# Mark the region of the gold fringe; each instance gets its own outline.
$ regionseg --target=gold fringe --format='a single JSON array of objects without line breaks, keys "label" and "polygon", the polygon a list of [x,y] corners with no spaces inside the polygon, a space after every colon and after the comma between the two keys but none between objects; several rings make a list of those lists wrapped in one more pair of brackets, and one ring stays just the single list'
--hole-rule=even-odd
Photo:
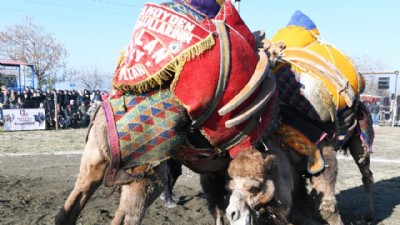
[{"label": "gold fringe", "polygon": [[[212,33],[203,40],[197,43],[189,48],[173,59],[165,66],[159,71],[147,79],[137,83],[128,85],[122,84],[117,84],[113,80],[113,88],[127,92],[132,92],[136,94],[146,92],[158,86],[160,86],[171,78],[180,73],[183,68],[185,63],[193,59],[201,54],[207,50],[211,49],[214,45],[215,41]],[[116,70],[119,71],[119,69]]]}]

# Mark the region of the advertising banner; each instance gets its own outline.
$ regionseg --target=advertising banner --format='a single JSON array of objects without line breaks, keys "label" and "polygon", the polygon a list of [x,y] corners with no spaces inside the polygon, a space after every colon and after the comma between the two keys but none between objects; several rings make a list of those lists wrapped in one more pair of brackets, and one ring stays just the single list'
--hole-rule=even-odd
[{"label": "advertising banner", "polygon": [[4,109],[3,111],[4,127],[4,131],[10,131],[31,130],[44,130],[46,126],[45,125],[45,110],[42,108],[38,108],[34,109]]}]

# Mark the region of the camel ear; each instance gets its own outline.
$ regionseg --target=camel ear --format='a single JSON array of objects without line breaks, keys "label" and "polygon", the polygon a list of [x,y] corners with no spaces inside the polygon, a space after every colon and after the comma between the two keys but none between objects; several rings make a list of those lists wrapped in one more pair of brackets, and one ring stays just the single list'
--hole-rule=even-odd
[{"label": "camel ear", "polygon": [[264,164],[265,170],[266,170],[268,174],[272,175],[276,170],[277,164],[277,159],[275,155],[267,155],[264,160]]}]

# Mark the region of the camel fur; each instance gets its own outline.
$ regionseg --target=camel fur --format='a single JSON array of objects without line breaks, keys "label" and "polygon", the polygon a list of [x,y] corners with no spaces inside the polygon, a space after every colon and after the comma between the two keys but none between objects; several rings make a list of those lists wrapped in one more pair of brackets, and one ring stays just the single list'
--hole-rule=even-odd
[{"label": "camel fur", "polygon": [[[236,158],[231,163],[228,170],[230,178],[229,186],[232,191],[230,199],[230,203],[227,209],[227,216],[232,225],[241,224],[249,224],[250,216],[256,221],[255,224],[271,224],[280,225],[289,224],[289,215],[292,203],[292,193],[295,189],[295,172],[288,159],[278,147],[274,146],[273,150],[269,149],[265,153],[254,149],[249,149],[244,151]],[[243,207],[248,209],[241,209],[238,207]],[[242,213],[247,211],[247,215]]]}]

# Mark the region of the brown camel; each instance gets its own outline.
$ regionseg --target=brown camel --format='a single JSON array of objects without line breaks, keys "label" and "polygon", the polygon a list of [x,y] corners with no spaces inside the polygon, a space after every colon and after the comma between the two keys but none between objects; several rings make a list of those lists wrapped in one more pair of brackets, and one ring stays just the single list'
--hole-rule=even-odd
[{"label": "brown camel", "polygon": [[252,218],[256,224],[267,224],[284,225],[289,224],[289,215],[292,204],[292,193],[295,189],[296,171],[292,168],[287,156],[276,146],[270,146],[273,144],[268,144],[271,148],[264,152],[253,149],[247,150],[238,155],[231,163],[229,167],[228,172],[231,178],[229,186],[232,191],[226,213],[231,225],[242,224],[249,224]]},{"label": "brown camel", "polygon": [[[106,120],[104,114],[104,110],[100,108],[93,120],[88,132],[86,145],[82,156],[79,174],[73,190],[70,194],[62,208],[56,216],[55,221],[56,225],[76,224],[80,212],[96,190],[103,182],[107,167],[111,162],[111,158],[108,151],[109,147]],[[120,204],[115,213],[115,216],[112,222],[113,225],[122,224],[131,224],[137,225],[141,223],[146,209],[162,192],[167,182],[167,161],[163,161],[157,166],[153,167],[149,173],[146,173],[141,177],[121,186],[121,195]],[[205,161],[199,164],[189,164],[184,162],[190,169],[205,176],[208,174],[214,176],[227,177],[227,169],[231,160],[229,154],[222,154],[219,156]],[[222,225],[225,207],[219,203],[215,208],[215,214],[216,224]],[[220,195],[215,196],[212,190],[208,190],[206,186],[202,183],[203,189],[207,197],[211,196],[218,201],[224,197]],[[129,172],[133,174],[143,171],[148,166],[137,166]],[[199,136],[195,139],[198,145],[205,141]],[[220,190],[225,193],[224,184],[222,180]],[[182,107],[182,118],[185,118],[184,111]],[[241,154],[245,156],[247,151],[245,151]],[[187,122],[186,118],[181,121]],[[279,187],[284,189],[287,187]],[[281,184],[285,186],[288,184]]]},{"label": "brown camel", "polygon": [[[220,10],[216,21],[209,21],[205,27],[212,27],[216,29],[208,31],[199,26],[199,32],[207,35],[192,48],[167,63],[160,65],[164,69],[152,77],[141,81],[132,87],[121,82],[135,78],[142,78],[145,74],[143,65],[153,65],[145,62],[137,66],[134,61],[141,57],[134,57],[136,48],[143,45],[141,35],[145,34],[145,27],[138,26],[135,30],[136,34],[131,46],[119,63],[113,80],[117,89],[142,94],[146,91],[157,92],[173,89],[173,94],[179,101],[169,104],[179,109],[180,118],[172,121],[176,127],[184,127],[183,142],[178,142],[170,149],[173,157],[201,175],[201,183],[208,202],[211,213],[215,217],[217,225],[222,225],[225,207],[224,196],[227,192],[224,187],[225,178],[221,180],[216,179],[218,194],[208,189],[207,181],[219,177],[227,178],[228,163],[236,161],[232,148],[244,145],[255,146],[274,124],[274,112],[276,108],[276,92],[274,79],[269,70],[274,65],[270,61],[282,51],[283,44],[274,45],[263,39],[259,42],[253,43],[251,35],[235,11],[233,6],[228,0],[222,5],[230,10]],[[110,145],[116,143],[109,141],[107,127],[113,126],[108,123],[110,119],[109,114],[101,108],[96,115],[89,131],[86,145],[82,157],[79,174],[73,190],[55,219],[56,224],[75,224],[80,213],[91,196],[104,180],[114,160]],[[121,199],[112,224],[141,224],[146,208],[160,195],[168,181],[166,170],[168,156],[154,164],[149,162],[123,169],[123,176],[133,175],[129,181],[121,183]],[[321,205],[334,199],[334,184],[336,177],[335,151],[326,151],[322,148],[322,154],[326,156],[325,161],[330,166],[323,171],[333,171],[333,176],[327,176],[328,172],[323,172],[321,176],[315,175],[313,182],[317,194],[324,197]],[[286,223],[287,209],[290,205],[290,195],[281,194],[285,199],[283,208],[277,208],[277,212],[285,212],[278,218]],[[157,62],[163,58],[158,56],[161,51],[151,54],[156,42],[152,42],[144,47],[149,54],[146,58]],[[149,4],[142,9],[154,13],[156,8],[168,15],[175,12],[165,6],[159,7],[153,4]],[[290,176],[289,172],[276,174],[280,190],[292,190],[291,183],[279,183],[280,176]],[[197,162],[184,160],[188,157],[181,153],[193,148],[199,150],[192,159]],[[202,78],[210,75],[202,87],[196,90],[199,98],[193,96],[195,87],[200,84],[201,79],[194,81],[188,78]],[[204,89],[211,85],[211,81],[216,86],[207,91],[215,96],[206,96]],[[221,59],[221,63],[209,63],[211,57],[216,60]],[[302,155],[300,165],[303,170],[306,164]],[[172,51],[179,49],[177,45],[170,45]],[[258,55],[253,52],[253,48],[258,48]],[[125,105],[120,104],[121,111],[125,110]],[[180,73],[178,77],[173,76],[176,71]],[[130,124],[129,129],[138,128]],[[210,49],[214,44],[220,46]],[[149,21],[142,17],[140,21]],[[148,16],[146,12],[140,16]],[[202,59],[204,64],[198,64]],[[164,81],[170,76],[170,81]],[[229,50],[236,51],[230,54]],[[132,144],[125,140],[127,145]],[[207,55],[202,53],[207,50]],[[233,26],[238,25],[237,30]],[[134,63],[137,67],[131,67]]]},{"label": "brown camel", "polygon": [[[73,190],[70,194],[64,205],[55,218],[55,224],[76,224],[80,212],[95,191],[103,182],[107,166],[110,164],[110,156],[107,151],[109,147],[107,133],[106,119],[103,110],[99,109],[93,120],[87,136],[87,142],[82,156],[79,174]],[[152,173],[148,173],[143,177],[121,187],[121,195],[120,204],[116,212],[112,224],[116,225],[123,224],[140,224],[146,208],[161,194],[166,181],[166,162],[162,162],[159,166],[154,167]],[[131,172],[136,172],[144,168],[138,166]]]},{"label": "brown camel", "polygon": [[[55,224],[76,224],[80,212],[97,188],[102,184],[107,166],[111,163],[108,151],[107,130],[103,109],[99,109],[88,132],[87,141],[82,157],[79,175],[73,190],[55,219]],[[264,154],[254,150],[245,150],[231,162],[239,161],[231,167],[233,172],[236,165],[253,165],[253,160],[260,156],[266,157],[264,163],[259,165],[257,169],[265,172],[266,177],[257,177],[260,183],[269,184],[264,187],[274,186],[275,191],[271,194],[270,190],[252,189],[253,196],[248,196],[248,200],[253,202],[252,207],[257,210],[252,212],[269,212],[279,216],[273,220],[277,223],[288,221],[288,213],[291,203],[291,193],[294,187],[294,180],[291,167],[286,156],[275,144],[267,143],[271,149]],[[140,224],[146,209],[161,193],[167,181],[165,170],[167,166],[166,161],[153,168],[152,172],[128,184],[122,185],[120,204],[116,212],[112,224]],[[207,161],[198,165],[187,165],[193,170],[202,174],[202,179],[207,175],[215,177],[227,177],[227,169],[231,160],[228,154]],[[249,209],[239,207],[240,202],[234,200],[236,193],[231,199],[230,207],[235,209],[236,215],[245,215]],[[217,224],[223,224],[224,206],[218,203],[214,216]],[[232,185],[236,182],[237,174],[242,179],[252,180],[256,174],[252,174],[246,179],[245,169],[241,175],[238,171],[232,173]],[[212,191],[202,182],[202,186],[206,196],[210,196]],[[218,181],[214,184],[221,183],[220,191],[226,194],[224,179]],[[257,218],[262,221],[268,220],[270,215],[261,213]],[[213,195],[215,201],[223,200],[223,195]],[[239,184],[232,189],[237,191],[243,188]],[[135,172],[144,168],[140,167],[134,168]],[[271,204],[270,194],[275,197]],[[230,216],[234,218],[233,212],[228,211]],[[263,203],[257,203],[260,199]],[[279,200],[282,204],[277,204]]]},{"label": "brown camel", "polygon": [[[363,134],[360,128],[365,121],[370,121],[368,112],[365,106],[357,99],[353,107],[342,110],[337,116],[339,126],[334,129],[338,134],[340,132],[346,136],[343,140],[339,140],[338,135],[333,138],[326,138],[317,145],[321,152],[324,162],[324,167],[321,172],[314,174],[310,174],[307,170],[307,158],[295,151],[289,146],[285,146],[285,144],[281,144],[281,148],[289,153],[290,160],[298,172],[304,176],[309,181],[310,189],[310,196],[313,206],[318,212],[323,222],[331,224],[343,224],[337,205],[335,194],[335,185],[338,172],[338,168],[336,156],[339,151],[344,150],[345,153],[350,152],[361,173],[363,185],[366,192],[367,208],[364,218],[367,221],[373,221],[375,214],[372,202],[373,175],[370,169],[370,150],[365,141],[362,141]],[[299,128],[302,132],[310,134],[311,133],[317,134],[335,127],[333,123],[320,123],[310,120],[292,108],[282,104],[280,107],[280,117],[283,122],[293,124]]]}]

